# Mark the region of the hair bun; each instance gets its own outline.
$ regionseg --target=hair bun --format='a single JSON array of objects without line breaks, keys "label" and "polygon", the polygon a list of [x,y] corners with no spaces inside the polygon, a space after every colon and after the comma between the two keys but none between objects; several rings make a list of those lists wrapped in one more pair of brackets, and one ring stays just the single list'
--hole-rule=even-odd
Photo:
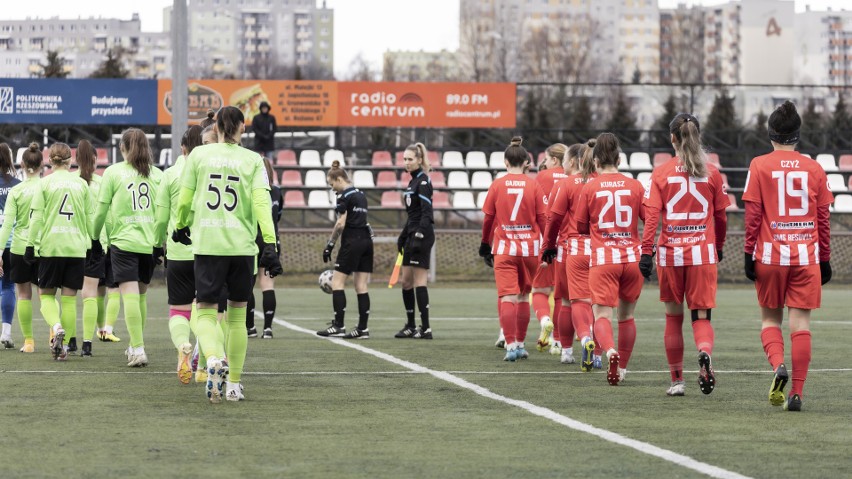
[{"label": "hair bun", "polygon": [[516,136],[512,138],[510,142],[510,146],[521,146],[524,139],[520,136]]},{"label": "hair bun", "polygon": [[597,141],[594,137],[593,139],[589,139],[586,144],[586,146],[590,148],[594,148],[597,142]]},{"label": "hair bun", "polygon": [[332,163],[331,168],[334,169],[339,168],[340,166],[340,161],[338,160],[334,160]]},{"label": "hair bun", "polygon": [[208,109],[206,113],[208,119],[213,119],[215,115],[215,111],[212,109]]},{"label": "hair bun", "polygon": [[40,150],[40,146],[37,143],[33,142],[29,144],[28,149],[29,151],[33,152],[37,152]]}]

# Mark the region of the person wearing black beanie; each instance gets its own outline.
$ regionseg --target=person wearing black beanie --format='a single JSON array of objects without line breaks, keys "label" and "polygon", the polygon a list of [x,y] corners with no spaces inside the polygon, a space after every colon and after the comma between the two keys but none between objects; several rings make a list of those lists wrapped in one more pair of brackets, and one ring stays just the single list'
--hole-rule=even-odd
[{"label": "person wearing black beanie", "polygon": [[[821,287],[831,279],[829,207],[834,197],[828,189],[826,173],[818,163],[796,151],[802,121],[793,102],[786,101],[772,112],[768,121],[768,132],[774,151],[751,161],[742,199],[745,203],[745,229],[744,266],[746,278],[755,282],[762,319],[761,342],[774,373],[770,386],[769,401],[772,406],[783,406],[786,411],[801,411],[803,386],[806,379],[811,357],[811,334],[809,330],[811,311],[820,307]],[[792,374],[788,374],[784,356],[784,342],[781,327],[785,305],[789,311]],[[789,397],[785,397],[784,386],[792,379]]]}]

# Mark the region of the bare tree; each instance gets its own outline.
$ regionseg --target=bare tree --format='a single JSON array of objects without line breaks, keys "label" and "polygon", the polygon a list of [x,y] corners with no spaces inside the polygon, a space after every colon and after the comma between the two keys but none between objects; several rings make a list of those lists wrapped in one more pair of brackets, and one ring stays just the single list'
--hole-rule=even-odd
[{"label": "bare tree", "polygon": [[364,57],[363,52],[359,52],[350,63],[347,76],[350,81],[375,81],[375,74],[367,60]]},{"label": "bare tree", "polygon": [[390,52],[385,52],[383,59],[383,68],[382,77],[383,81],[390,82],[396,81],[397,72],[393,54]]},{"label": "bare tree", "polygon": [[663,67],[668,69],[668,78],[660,78],[676,83],[701,83],[704,77],[704,26],[705,22],[703,10],[698,7],[688,7],[681,5],[676,9],[661,16],[662,39],[661,46],[661,60]]}]

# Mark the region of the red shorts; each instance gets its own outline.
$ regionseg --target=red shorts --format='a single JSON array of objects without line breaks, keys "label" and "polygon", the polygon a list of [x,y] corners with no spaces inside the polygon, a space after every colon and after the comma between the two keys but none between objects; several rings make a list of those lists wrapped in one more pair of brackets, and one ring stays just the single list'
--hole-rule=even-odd
[{"label": "red shorts", "polygon": [[497,287],[498,297],[528,293],[532,290],[532,279],[536,269],[540,266],[540,260],[536,257],[528,257],[501,255],[494,255],[494,267],[495,279]]},{"label": "red shorts", "polygon": [[717,267],[715,264],[699,265],[672,267],[657,267],[660,289],[660,302],[682,304],[685,297],[689,310],[713,309],[716,305],[715,301],[717,289]]},{"label": "red shorts", "polygon": [[565,262],[568,256],[561,245],[558,249],[558,253],[556,259],[549,268],[553,270],[554,280],[554,298],[569,299],[569,293],[567,271],[567,265]]},{"label": "red shorts", "polygon": [[555,280],[554,270],[555,262],[547,267],[538,268],[536,269],[532,283],[532,288],[551,288],[554,286]]},{"label": "red shorts", "polygon": [[761,307],[777,309],[785,306],[808,310],[819,309],[821,302],[821,277],[819,265],[815,264],[804,266],[788,266],[768,265],[758,262],[755,265],[757,297]]},{"label": "red shorts", "polygon": [[592,296],[589,282],[590,256],[580,255],[566,255],[566,272],[569,295],[569,300],[590,299]]},{"label": "red shorts", "polygon": [[591,290],[592,304],[617,308],[619,300],[630,303],[635,303],[640,296],[643,284],[643,279],[637,263],[627,263],[623,264],[601,265],[590,268],[589,273],[589,283]]}]

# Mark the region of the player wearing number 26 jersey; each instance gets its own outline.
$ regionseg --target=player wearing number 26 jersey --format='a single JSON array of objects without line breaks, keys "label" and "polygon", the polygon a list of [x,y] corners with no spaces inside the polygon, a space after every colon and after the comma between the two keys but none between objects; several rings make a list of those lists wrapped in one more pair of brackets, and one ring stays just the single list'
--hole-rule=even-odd
[{"label": "player wearing number 26 jersey", "polygon": [[[636,333],[633,312],[642,288],[642,277],[637,264],[640,254],[640,239],[638,235],[638,224],[640,219],[645,220],[642,200],[645,190],[639,182],[618,172],[619,146],[617,138],[612,133],[603,133],[598,137],[593,150],[594,157],[597,162],[599,175],[584,185],[576,214],[578,233],[589,233],[591,241],[591,254],[589,279],[595,318],[594,333],[601,348],[606,351],[609,362],[607,378],[611,385],[617,385],[624,377],[635,340]],[[619,325],[618,351],[614,345],[611,321],[613,310],[618,305]]]},{"label": "player wearing number 26 jersey", "polygon": [[[784,405],[787,410],[800,410],[802,391],[811,358],[810,310],[820,308],[821,286],[831,279],[829,206],[834,200],[828,188],[826,174],[818,163],[794,151],[802,120],[789,100],[774,110],[768,121],[769,135],[775,151],[752,160],[743,195],[746,204],[745,271],[748,278],[755,281],[759,303],[762,308],[763,326],[761,337],[765,352],[775,373],[768,397],[772,405]],[[792,354],[792,383],[791,396],[785,400],[783,389],[788,377],[784,360],[784,343],[780,328],[785,304],[790,311]]]}]

